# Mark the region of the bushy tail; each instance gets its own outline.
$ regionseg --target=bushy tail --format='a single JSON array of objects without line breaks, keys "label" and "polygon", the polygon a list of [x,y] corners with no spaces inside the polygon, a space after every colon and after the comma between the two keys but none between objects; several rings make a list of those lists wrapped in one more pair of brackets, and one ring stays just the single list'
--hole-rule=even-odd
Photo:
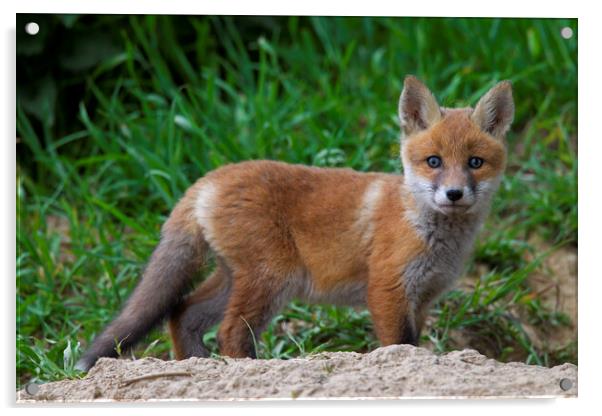
[{"label": "bushy tail", "polygon": [[77,370],[88,371],[100,357],[114,357],[118,355],[117,344],[120,350],[127,350],[142,338],[164,319],[180,301],[190,287],[190,283],[201,267],[208,247],[197,224],[192,225],[190,219],[178,214],[177,207],[163,227],[160,242],[154,251],[140,281],[119,315],[95,340],[76,365]]}]

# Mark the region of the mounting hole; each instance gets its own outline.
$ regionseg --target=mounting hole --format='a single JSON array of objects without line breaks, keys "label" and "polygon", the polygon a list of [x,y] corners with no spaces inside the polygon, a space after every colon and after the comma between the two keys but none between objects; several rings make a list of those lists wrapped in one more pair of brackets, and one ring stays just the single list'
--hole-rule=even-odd
[{"label": "mounting hole", "polygon": [[30,22],[25,25],[25,31],[30,35],[36,35],[39,31],[40,29],[38,24],[34,22]]},{"label": "mounting hole", "polygon": [[564,378],[560,380],[560,385],[561,389],[565,391],[569,390],[573,386],[573,382],[570,379]]},{"label": "mounting hole", "polygon": [[568,39],[572,38],[573,34],[573,30],[569,27],[565,27],[561,29],[561,35],[564,39]]},{"label": "mounting hole", "polygon": [[39,385],[33,382],[32,383],[28,383],[25,387],[25,391],[30,395],[34,395],[38,393],[39,389]]}]

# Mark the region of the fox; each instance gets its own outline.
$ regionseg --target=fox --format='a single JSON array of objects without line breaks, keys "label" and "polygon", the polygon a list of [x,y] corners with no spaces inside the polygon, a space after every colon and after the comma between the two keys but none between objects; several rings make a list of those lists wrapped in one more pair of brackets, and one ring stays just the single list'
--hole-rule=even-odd
[{"label": "fox", "polygon": [[[409,75],[404,78],[398,109],[400,128],[400,154],[404,174],[360,172],[347,168],[323,168],[265,160],[227,164],[204,175],[186,191],[162,226],[160,239],[137,285],[118,316],[99,334],[75,367],[87,372],[100,357],[117,357],[120,350],[128,350],[166,319],[176,360],[211,355],[202,336],[219,322],[217,337],[220,355],[236,358],[255,357],[254,339],[258,339],[274,315],[291,300],[368,307],[376,336],[382,346],[394,344],[417,344],[430,307],[460,276],[474,244],[475,238],[490,210],[492,198],[500,184],[506,164],[506,136],[515,115],[511,81],[499,81],[480,98],[475,107],[441,108],[432,92],[417,77]],[[214,259],[214,271],[194,289],[193,282],[210,258]]]}]

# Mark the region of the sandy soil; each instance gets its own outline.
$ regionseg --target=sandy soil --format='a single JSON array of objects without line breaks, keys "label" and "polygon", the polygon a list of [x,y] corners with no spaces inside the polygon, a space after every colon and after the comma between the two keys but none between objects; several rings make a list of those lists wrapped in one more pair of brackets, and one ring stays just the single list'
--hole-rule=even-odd
[{"label": "sandy soil", "polygon": [[[486,357],[473,350],[456,351],[442,355],[436,355],[426,349],[405,345],[396,345],[378,349],[368,354],[350,353],[324,353],[300,359],[284,360],[218,359],[193,358],[181,361],[164,361],[152,358],[136,360],[101,359],[85,378],[80,380],[67,380],[41,385],[34,396],[23,390],[16,394],[19,403],[48,402],[131,401],[162,400],[210,400],[344,398],[387,398],[449,396],[458,397],[555,397],[562,396],[575,397],[577,393],[577,367],[571,364],[548,368],[517,363],[501,363]],[[563,378],[563,386],[572,385],[566,391],[561,388]]]}]

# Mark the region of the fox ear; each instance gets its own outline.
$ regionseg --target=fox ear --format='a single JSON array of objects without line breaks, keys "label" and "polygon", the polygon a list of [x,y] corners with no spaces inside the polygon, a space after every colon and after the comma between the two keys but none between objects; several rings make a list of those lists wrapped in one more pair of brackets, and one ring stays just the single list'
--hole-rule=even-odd
[{"label": "fox ear", "polygon": [[399,100],[399,112],[400,122],[406,136],[428,128],[441,119],[441,110],[435,98],[428,88],[420,81],[416,77],[409,75],[404,79],[404,87]]},{"label": "fox ear", "polygon": [[472,120],[484,131],[495,137],[503,137],[509,129],[514,117],[514,105],[512,93],[512,84],[508,81],[502,81],[489,90],[478,102],[471,116]]}]

